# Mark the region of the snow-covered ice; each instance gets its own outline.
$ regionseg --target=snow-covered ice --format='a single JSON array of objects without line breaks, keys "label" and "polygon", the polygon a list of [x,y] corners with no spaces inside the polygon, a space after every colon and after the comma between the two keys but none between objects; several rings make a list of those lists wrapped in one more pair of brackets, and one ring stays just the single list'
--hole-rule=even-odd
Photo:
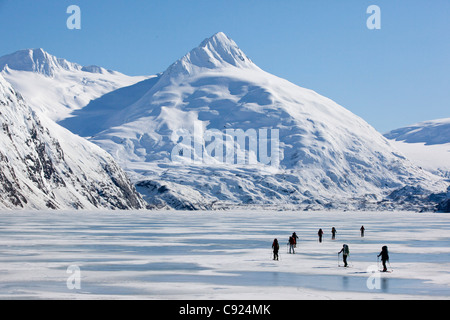
[{"label": "snow-covered ice", "polygon": [[[218,299],[262,299],[266,300],[295,299],[448,299],[450,295],[450,243],[448,214],[425,213],[365,212],[287,212],[242,210],[229,212],[128,212],[121,211],[109,212],[2,212],[0,222],[0,298],[43,299]],[[393,273],[371,273],[371,267],[378,268],[377,256],[383,245],[388,245]],[[338,252],[345,242],[350,248],[350,268],[338,268]],[[288,237],[295,231],[300,238],[295,254],[286,254]],[[79,272],[80,288],[69,289],[68,283],[76,274],[67,273],[69,266],[78,266]],[[274,237],[280,241],[280,261],[272,261],[271,246]],[[321,227],[325,233],[323,243],[318,243],[317,232]],[[374,278],[379,287],[369,290],[367,282]],[[331,229],[333,225],[337,230],[336,240],[331,240]],[[361,239],[359,230],[362,224],[366,229],[365,237]]]}]

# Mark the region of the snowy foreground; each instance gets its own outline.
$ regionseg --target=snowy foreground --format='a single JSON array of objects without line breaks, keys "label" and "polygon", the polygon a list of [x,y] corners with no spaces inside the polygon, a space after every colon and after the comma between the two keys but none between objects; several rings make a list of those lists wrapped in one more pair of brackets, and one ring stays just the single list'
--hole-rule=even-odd
[{"label": "snowy foreground", "polygon": [[[269,300],[288,299],[448,299],[450,295],[450,222],[448,214],[384,213],[293,213],[246,211],[228,212],[68,212],[64,213],[46,212],[2,212],[0,222],[0,298],[9,299],[197,299]],[[392,273],[372,273],[372,268],[378,269],[377,256],[384,244],[390,248]],[[350,246],[350,268],[338,267],[338,253],[344,242]],[[286,254],[288,237],[295,231],[301,237],[295,254]],[[271,246],[274,237],[280,240],[280,261],[272,261]],[[325,231],[323,243],[318,243],[317,232],[320,227]],[[336,240],[331,240],[331,229],[333,225],[337,230]],[[367,234],[362,239],[358,231],[363,224]]]}]

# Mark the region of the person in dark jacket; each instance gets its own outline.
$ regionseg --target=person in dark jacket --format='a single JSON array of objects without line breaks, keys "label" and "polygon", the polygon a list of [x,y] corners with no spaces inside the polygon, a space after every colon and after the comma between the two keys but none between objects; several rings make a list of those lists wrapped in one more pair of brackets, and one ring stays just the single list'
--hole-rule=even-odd
[{"label": "person in dark jacket", "polygon": [[361,237],[364,237],[364,233],[365,229],[363,225],[360,229],[361,235]]},{"label": "person in dark jacket", "polygon": [[279,258],[279,244],[277,239],[274,239],[272,246],[273,250],[274,257],[273,260],[277,260],[278,262]]},{"label": "person in dark jacket", "polygon": [[341,250],[338,254],[343,253],[343,257],[344,267],[347,267],[348,266],[347,259],[349,255],[349,248],[347,244],[344,244]]},{"label": "person in dark jacket", "polygon": [[335,228],[336,227],[332,227],[332,231],[331,229],[332,235],[332,240],[335,240],[336,232],[337,232]]},{"label": "person in dark jacket", "polygon": [[381,255],[381,259],[383,266],[383,272],[387,272],[387,269],[386,262],[390,261],[389,260],[388,247],[383,245],[382,250],[380,253],[377,257],[380,257]]},{"label": "person in dark jacket", "polygon": [[318,233],[319,239],[319,243],[323,242],[322,241],[323,231],[322,229],[319,229]]}]

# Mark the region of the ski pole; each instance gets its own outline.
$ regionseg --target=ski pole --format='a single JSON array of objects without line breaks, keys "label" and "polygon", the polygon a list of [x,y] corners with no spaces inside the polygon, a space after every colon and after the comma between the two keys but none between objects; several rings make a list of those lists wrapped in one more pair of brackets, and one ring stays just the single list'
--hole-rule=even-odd
[{"label": "ski pole", "polygon": [[393,268],[392,268],[389,260],[387,260],[388,263],[391,270],[391,272],[393,272]]},{"label": "ski pole", "polygon": [[340,253],[338,253],[338,267],[340,267]]}]

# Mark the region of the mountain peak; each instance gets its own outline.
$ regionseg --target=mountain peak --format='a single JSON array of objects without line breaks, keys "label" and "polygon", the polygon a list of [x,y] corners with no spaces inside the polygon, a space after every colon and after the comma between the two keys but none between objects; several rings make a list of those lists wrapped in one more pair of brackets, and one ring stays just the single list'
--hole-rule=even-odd
[{"label": "mountain peak", "polygon": [[76,63],[73,63],[61,58],[58,58],[50,54],[41,48],[35,49],[24,49],[8,55],[0,57],[0,71],[4,71],[12,70],[33,72],[45,75],[52,78],[58,70],[75,71],[82,71],[91,73],[112,74],[116,72],[96,66],[86,66],[84,67]]},{"label": "mountain peak", "polygon": [[252,62],[231,38],[229,38],[224,32],[218,32],[211,37],[204,40],[198,47],[194,49],[188,54],[191,58],[191,62],[195,62],[199,63],[199,66],[210,65],[215,65],[213,67],[230,65],[237,67],[247,67],[254,64]]},{"label": "mountain peak", "polygon": [[253,63],[237,45],[232,39],[222,32],[218,32],[211,37],[206,39],[197,47],[192,50],[182,58],[173,64],[166,72],[170,74],[179,73],[184,73],[191,74],[195,69],[200,68],[214,69],[218,68],[233,67],[243,68],[256,67]]},{"label": "mountain peak", "polygon": [[67,60],[58,58],[48,53],[40,47],[36,49],[27,49],[18,51],[0,58],[0,70],[4,70],[8,68],[13,70],[35,72],[51,77],[54,76],[56,70],[79,70],[82,68],[77,64],[69,62]]}]

